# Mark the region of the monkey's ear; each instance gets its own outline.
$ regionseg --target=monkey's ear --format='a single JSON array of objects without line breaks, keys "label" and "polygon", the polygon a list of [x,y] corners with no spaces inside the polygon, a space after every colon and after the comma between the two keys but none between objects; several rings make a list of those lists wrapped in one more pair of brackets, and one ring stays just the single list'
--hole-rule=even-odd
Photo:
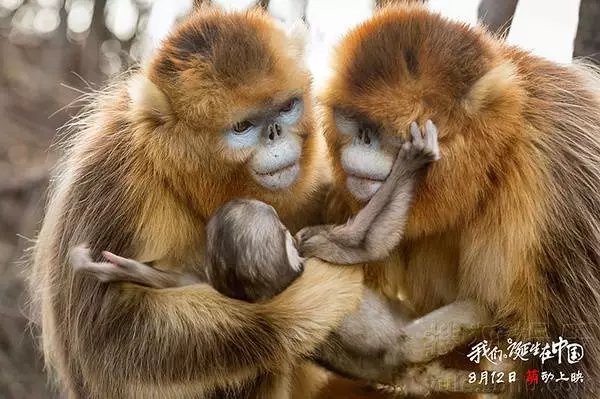
[{"label": "monkey's ear", "polygon": [[172,114],[171,107],[167,97],[158,87],[145,76],[141,74],[132,78],[129,84],[128,89],[132,110],[139,115],[145,117],[157,117],[162,119]]},{"label": "monkey's ear", "polygon": [[503,96],[510,90],[518,87],[518,75],[515,66],[507,61],[495,67],[489,71],[475,82],[464,99],[463,104],[468,113],[475,113],[485,108],[493,103],[498,99]]}]

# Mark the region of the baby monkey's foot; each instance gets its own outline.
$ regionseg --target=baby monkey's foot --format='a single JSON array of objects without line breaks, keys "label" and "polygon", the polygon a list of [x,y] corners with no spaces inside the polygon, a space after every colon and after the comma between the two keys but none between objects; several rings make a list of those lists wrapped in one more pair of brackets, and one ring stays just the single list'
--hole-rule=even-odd
[{"label": "baby monkey's foot", "polygon": [[104,257],[108,262],[94,262],[91,257],[90,250],[87,245],[81,245],[73,248],[70,252],[70,261],[75,271],[93,276],[102,282],[129,281],[135,279],[139,274],[139,269],[148,267],[131,259],[123,258],[106,251],[102,253]]},{"label": "baby monkey's foot", "polygon": [[412,141],[406,142],[401,146],[396,163],[395,167],[401,167],[410,171],[416,171],[420,169],[424,166],[432,162],[440,159],[440,151],[438,141],[438,131],[436,126],[431,120],[427,120],[425,126],[423,135],[416,122],[412,122],[410,126],[410,130]]}]

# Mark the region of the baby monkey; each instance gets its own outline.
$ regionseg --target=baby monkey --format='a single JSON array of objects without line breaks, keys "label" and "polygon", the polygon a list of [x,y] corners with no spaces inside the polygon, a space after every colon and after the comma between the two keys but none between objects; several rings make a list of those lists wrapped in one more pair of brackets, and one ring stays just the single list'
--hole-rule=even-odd
[{"label": "baby monkey", "polygon": [[362,210],[352,219],[342,226],[316,226],[303,229],[294,238],[280,220],[274,208],[258,200],[246,199],[232,200],[219,209],[210,219],[206,228],[205,277],[160,270],[134,260],[122,257],[106,251],[102,253],[107,262],[93,262],[87,246],[78,246],[71,250],[71,261],[76,272],[91,275],[104,282],[131,282],[155,288],[177,287],[196,283],[205,282],[226,296],[251,302],[257,302],[269,299],[281,292],[302,273],[304,259],[314,256],[333,263],[352,264],[375,261],[384,258],[400,241],[410,203],[417,173],[426,165],[439,158],[436,126],[428,120],[423,136],[416,123],[411,124],[412,141],[405,142],[399,150],[396,160],[386,181]]},{"label": "baby monkey", "polygon": [[163,271],[131,259],[121,257],[107,251],[101,253],[108,262],[92,262],[87,246],[75,247],[71,252],[71,262],[77,272],[93,275],[101,281],[106,282],[118,281],[135,283],[155,288],[179,287],[196,283],[206,282],[222,294],[237,299],[253,302],[259,302],[273,297],[285,289],[303,270],[304,259],[300,257],[293,237],[280,220],[276,211],[273,207],[261,201],[249,199],[236,199],[225,204],[212,216],[206,227],[205,277],[172,271]]}]

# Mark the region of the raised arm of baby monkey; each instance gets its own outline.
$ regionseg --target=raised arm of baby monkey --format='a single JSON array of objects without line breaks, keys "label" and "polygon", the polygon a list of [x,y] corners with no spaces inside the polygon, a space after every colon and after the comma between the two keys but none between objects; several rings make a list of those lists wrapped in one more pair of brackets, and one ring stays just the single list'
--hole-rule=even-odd
[{"label": "raised arm of baby monkey", "polygon": [[293,238],[287,228],[282,223],[273,207],[263,202],[249,199],[237,199],[224,204],[210,219],[206,227],[206,276],[199,276],[162,271],[131,259],[121,257],[106,251],[102,253],[107,262],[93,262],[88,249],[84,246],[75,247],[71,252],[71,262],[76,271],[93,275],[103,282],[125,281],[144,285],[155,288],[178,287],[205,281],[226,296],[251,302],[257,302],[270,299],[290,285],[303,270],[303,260],[298,254]]},{"label": "raised arm of baby monkey", "polygon": [[424,134],[422,134],[416,122],[411,123],[410,130],[412,141],[403,143],[390,173],[386,180],[373,197],[356,216],[343,225],[328,225],[307,227],[298,232],[296,236],[299,243],[302,256],[315,257],[338,264],[355,264],[371,262],[383,259],[398,245],[402,237],[419,172],[423,171],[426,165],[440,158],[437,127],[429,119],[425,125]]}]

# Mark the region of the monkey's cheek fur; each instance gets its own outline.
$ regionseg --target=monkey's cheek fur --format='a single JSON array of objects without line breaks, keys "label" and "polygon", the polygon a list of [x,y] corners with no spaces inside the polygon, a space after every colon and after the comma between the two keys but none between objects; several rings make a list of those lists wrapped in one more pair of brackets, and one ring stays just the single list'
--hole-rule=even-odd
[{"label": "monkey's cheek fur", "polygon": [[384,181],[375,180],[353,176],[348,176],[346,181],[346,185],[351,194],[358,200],[366,202],[373,196],[382,185]]},{"label": "monkey's cheek fur", "polygon": [[252,175],[256,182],[265,188],[274,191],[286,189],[292,185],[297,179],[299,175],[300,169],[299,163],[297,162],[293,164],[272,172],[266,173],[258,173],[253,170]]}]

